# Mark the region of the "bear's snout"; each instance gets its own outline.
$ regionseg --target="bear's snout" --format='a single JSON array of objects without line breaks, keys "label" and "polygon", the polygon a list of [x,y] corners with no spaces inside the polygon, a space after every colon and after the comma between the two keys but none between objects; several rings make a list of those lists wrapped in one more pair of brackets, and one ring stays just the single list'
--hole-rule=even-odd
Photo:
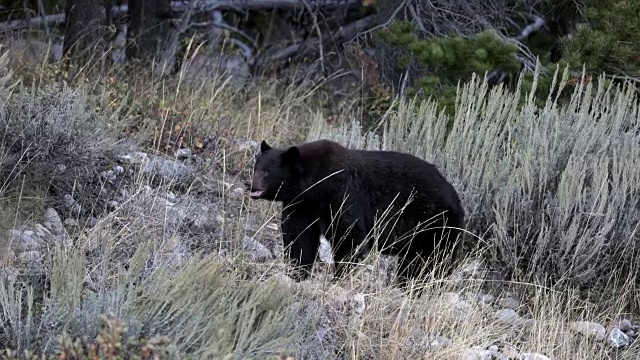
[{"label": "bear's snout", "polygon": [[247,182],[250,192],[250,197],[253,199],[259,199],[263,195],[264,191],[264,173],[260,171],[254,171],[253,177],[251,183]]}]

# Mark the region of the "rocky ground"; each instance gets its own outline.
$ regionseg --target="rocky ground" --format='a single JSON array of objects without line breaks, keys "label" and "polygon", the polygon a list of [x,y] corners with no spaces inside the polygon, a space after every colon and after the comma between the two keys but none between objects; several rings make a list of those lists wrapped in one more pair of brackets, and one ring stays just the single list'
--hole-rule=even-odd
[{"label": "rocky ground", "polygon": [[[149,220],[150,235],[172,232],[177,236],[169,256],[177,261],[197,253],[217,252],[220,257],[230,257],[235,245],[241,247],[240,253],[252,264],[247,275],[253,277],[275,276],[285,286],[307,295],[304,306],[323,310],[322,322],[314,329],[318,343],[337,343],[344,334],[340,327],[357,328],[371,321],[370,308],[385,305],[385,323],[389,325],[407,323],[418,324],[434,317],[444,317],[453,323],[463,324],[471,319],[492,324],[492,332],[499,328],[502,334],[494,334],[493,339],[503,339],[463,350],[462,359],[518,359],[539,360],[550,359],[547,355],[520,348],[514,344],[526,342],[525,338],[539,335],[541,317],[533,315],[528,299],[499,288],[430,294],[434,307],[440,314],[418,314],[405,308],[406,297],[400,290],[389,286],[393,260],[381,257],[364,265],[359,275],[363,286],[343,284],[328,284],[328,270],[332,261],[328,243],[323,240],[317,274],[310,281],[295,283],[285,275],[279,238],[277,211],[263,211],[269,204],[250,204],[260,209],[255,216],[247,216],[249,200],[246,195],[245,176],[242,171],[226,173],[219,167],[211,167],[203,156],[193,154],[187,149],[179,149],[173,158],[137,151],[119,154],[98,174],[103,191],[93,204],[80,203],[69,193],[61,195],[60,208],[48,207],[36,223],[17,226],[5,232],[1,243],[4,250],[2,277],[15,280],[24,274],[35,275],[48,273],[53,249],[70,247],[86,238],[97,243],[86,245],[87,253],[100,247],[98,234],[107,222],[112,226],[126,227],[125,219],[132,213]],[[613,350],[637,349],[640,321],[630,318],[617,318],[605,323],[592,322],[587,319],[571,321],[560,326],[568,332],[557,335],[596,342]],[[413,354],[448,348],[457,342],[455,332],[437,333],[421,327],[407,330],[402,346],[412,349]],[[477,259],[468,263],[454,275],[454,280],[483,279],[489,275]],[[233,142],[240,160],[236,159],[235,163],[245,163],[257,149],[257,142],[237,140]],[[95,211],[97,203],[104,204],[106,212]],[[230,238],[241,239],[238,243],[224,242]],[[377,289],[385,289],[385,294],[376,293]],[[84,236],[93,231],[93,237]],[[345,326],[345,313],[349,320]]]}]

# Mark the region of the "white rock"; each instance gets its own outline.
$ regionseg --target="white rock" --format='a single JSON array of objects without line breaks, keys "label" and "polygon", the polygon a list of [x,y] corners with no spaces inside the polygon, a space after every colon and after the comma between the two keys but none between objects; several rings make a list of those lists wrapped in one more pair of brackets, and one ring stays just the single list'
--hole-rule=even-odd
[{"label": "white rock", "polygon": [[597,341],[601,341],[605,339],[606,335],[606,331],[605,327],[600,324],[594,322],[584,321],[577,321],[575,322],[571,322],[569,325],[571,329],[583,335],[591,338]]},{"label": "white rock", "polygon": [[323,236],[320,237],[319,254],[320,261],[331,264],[333,262],[332,251],[331,246],[327,239]]},{"label": "white rock", "polygon": [[114,166],[113,171],[117,174],[123,174],[124,172],[124,168],[122,166],[116,165],[118,166]]},{"label": "white rock", "polygon": [[176,150],[174,154],[175,157],[180,160],[190,158],[192,153],[190,148],[182,148],[177,150]]},{"label": "white rock", "polygon": [[520,360],[550,360],[550,358],[544,355],[537,353],[521,353],[519,357]]},{"label": "white rock", "polygon": [[613,328],[609,334],[607,341],[608,344],[613,347],[618,348],[622,347],[627,346],[630,344],[630,340],[629,336],[619,329],[617,328]]},{"label": "white rock", "polygon": [[243,248],[249,251],[254,259],[258,261],[263,261],[269,259],[272,255],[270,251],[262,244],[256,240],[253,239],[247,236],[242,239]]},{"label": "white rock", "polygon": [[474,349],[470,349],[464,352],[462,359],[465,360],[492,360],[495,355],[496,355],[493,351],[489,350]]}]

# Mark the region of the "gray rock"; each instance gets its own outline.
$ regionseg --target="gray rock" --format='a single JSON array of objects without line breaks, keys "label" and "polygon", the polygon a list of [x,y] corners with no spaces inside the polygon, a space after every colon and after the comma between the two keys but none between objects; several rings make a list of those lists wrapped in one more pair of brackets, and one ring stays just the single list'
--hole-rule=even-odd
[{"label": "gray rock", "polygon": [[70,194],[67,194],[63,195],[63,200],[65,207],[69,210],[74,214],[77,215],[81,213],[81,206]]},{"label": "gray rock", "polygon": [[459,320],[463,320],[468,318],[469,314],[472,309],[472,305],[469,302],[462,299],[459,294],[451,292],[447,292],[443,294],[447,302],[451,305],[450,308],[452,311],[452,315]]},{"label": "gray rock", "polygon": [[356,293],[353,297],[350,302],[350,306],[354,314],[358,316],[358,317],[362,317],[364,314],[366,307],[365,298],[364,294],[360,293]]},{"label": "gray rock", "polygon": [[514,325],[523,325],[525,321],[521,316],[517,314],[515,310],[507,308],[496,311],[494,315],[497,320],[505,324]]},{"label": "gray rock", "polygon": [[483,294],[479,296],[479,301],[481,301],[483,303],[488,304],[492,303],[495,299],[496,298],[492,295],[488,294]]},{"label": "gray rock", "polygon": [[259,149],[259,143],[253,140],[249,140],[235,139],[234,144],[237,149],[241,151],[245,150],[256,151]]},{"label": "gray rock", "polygon": [[175,151],[174,155],[177,159],[182,160],[187,159],[191,157],[192,153],[191,149],[187,148],[182,148]]},{"label": "gray rock", "polygon": [[51,231],[52,233],[57,235],[65,233],[61,218],[57,212],[52,208],[47,208],[44,213],[44,220],[43,225]]},{"label": "gray rock", "polygon": [[237,187],[232,190],[233,195],[237,198],[240,198],[244,196],[246,192],[246,190],[242,187]]},{"label": "gray rock", "polygon": [[125,170],[124,169],[122,166],[116,165],[118,166],[114,166],[113,171],[117,174],[123,174]]},{"label": "gray rock", "polygon": [[621,330],[617,328],[613,328],[609,334],[607,341],[608,344],[613,347],[618,348],[622,347],[627,346],[630,344],[630,339],[628,335],[626,334]]},{"label": "gray rock", "polygon": [[120,203],[118,201],[114,200],[110,201],[109,201],[107,205],[110,210],[116,210],[120,205]]},{"label": "gray rock", "polygon": [[149,155],[143,152],[133,152],[135,153],[119,156],[118,159],[119,161],[126,164],[141,164],[147,160]]},{"label": "gray rock", "polygon": [[624,319],[620,320],[618,327],[621,331],[625,332],[631,330],[633,330],[633,327],[631,321],[627,319]]},{"label": "gray rock", "polygon": [[104,171],[101,173],[101,177],[110,182],[112,182],[116,180],[116,175],[113,170],[107,170],[109,171]]},{"label": "gray rock", "polygon": [[446,347],[450,345],[451,345],[451,340],[443,336],[436,336],[429,342],[429,346],[434,347]]},{"label": "gray rock", "polygon": [[174,182],[178,185],[187,185],[193,179],[194,173],[191,168],[179,162],[170,159],[154,158],[143,163],[141,171],[144,174],[151,176],[159,176],[162,181],[169,182]]},{"label": "gray rock", "polygon": [[594,322],[584,321],[578,321],[572,322],[569,325],[572,330],[581,334],[584,336],[600,341],[604,340],[606,336],[606,331],[605,327],[600,324]]},{"label": "gray rock", "polygon": [[537,353],[521,353],[519,357],[520,360],[550,360],[550,358],[544,355]]},{"label": "gray rock", "polygon": [[66,219],[65,219],[64,223],[68,226],[74,227],[79,225],[78,221],[76,219],[72,218],[68,218]]},{"label": "gray rock", "polygon": [[53,236],[52,232],[44,226],[41,224],[36,224],[33,226],[33,230],[38,237],[45,240]]},{"label": "gray rock", "polygon": [[29,251],[25,251],[20,253],[18,256],[21,262],[26,263],[30,263],[39,262],[41,258],[41,254],[39,251],[35,250],[31,250]]},{"label": "gray rock", "polygon": [[472,348],[465,351],[462,357],[463,360],[492,360],[497,354],[491,350],[475,349]]},{"label": "gray rock", "polygon": [[98,219],[93,216],[91,216],[87,219],[86,224],[89,227],[93,227],[98,223]]},{"label": "gray rock", "polygon": [[505,297],[507,298],[502,298],[498,300],[498,304],[503,308],[512,309],[512,310],[516,310],[520,305],[519,301],[512,297]]},{"label": "gray rock", "polygon": [[242,241],[243,247],[245,250],[249,251],[253,259],[257,261],[262,261],[270,259],[272,256],[271,252],[262,244],[256,240],[253,239],[247,236],[245,236]]},{"label": "gray rock", "polygon": [[6,233],[11,248],[19,252],[25,252],[34,250],[38,250],[41,246],[42,242],[37,239],[33,231],[27,230],[22,231],[14,229],[9,229]]}]

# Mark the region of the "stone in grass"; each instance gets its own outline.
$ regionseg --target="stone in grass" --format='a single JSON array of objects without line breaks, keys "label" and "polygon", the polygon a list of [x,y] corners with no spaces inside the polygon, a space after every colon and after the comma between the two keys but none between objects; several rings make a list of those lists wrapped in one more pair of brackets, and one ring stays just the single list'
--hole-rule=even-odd
[{"label": "stone in grass", "polygon": [[242,241],[243,248],[248,251],[254,260],[259,261],[264,261],[270,259],[272,256],[271,252],[262,244],[258,241],[251,238],[247,236],[245,236]]},{"label": "stone in grass", "polygon": [[613,328],[609,334],[608,338],[607,339],[607,343],[611,346],[615,348],[619,348],[627,346],[630,344],[630,340],[629,336],[619,329],[617,328]]},{"label": "stone in grass", "polygon": [[606,335],[606,330],[604,326],[600,324],[594,322],[586,321],[577,321],[569,323],[569,325],[572,330],[596,341],[601,341],[605,339]]},{"label": "stone in grass", "polygon": [[521,353],[519,357],[520,360],[550,360],[550,358],[544,355],[537,353]]},{"label": "stone in grass", "polygon": [[625,332],[631,330],[633,330],[633,327],[631,321],[627,319],[624,319],[620,320],[618,327],[621,331]]},{"label": "stone in grass", "polygon": [[512,310],[516,310],[520,305],[519,301],[512,297],[505,297],[507,298],[502,298],[498,300],[498,304],[503,308],[512,309]]}]

